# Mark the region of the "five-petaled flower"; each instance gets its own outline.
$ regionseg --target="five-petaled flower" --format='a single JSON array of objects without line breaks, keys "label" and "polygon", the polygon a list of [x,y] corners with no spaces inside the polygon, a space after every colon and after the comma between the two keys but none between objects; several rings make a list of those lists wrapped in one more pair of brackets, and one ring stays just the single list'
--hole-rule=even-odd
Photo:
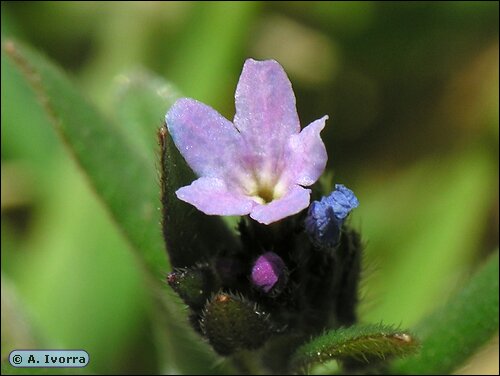
[{"label": "five-petaled flower", "polygon": [[326,150],[319,133],[324,127],[327,116],[317,120],[301,130],[292,86],[281,66],[275,60],[259,61],[248,59],[244,65],[235,94],[236,114],[232,123],[210,107],[193,99],[184,98],[177,101],[166,114],[166,124],[175,144],[187,162],[199,177],[191,185],[180,188],[176,193],[178,198],[193,205],[202,212],[211,215],[246,215],[263,224],[269,224],[299,212],[308,206],[310,201],[310,189],[304,188],[313,184],[323,172],[327,159]]}]

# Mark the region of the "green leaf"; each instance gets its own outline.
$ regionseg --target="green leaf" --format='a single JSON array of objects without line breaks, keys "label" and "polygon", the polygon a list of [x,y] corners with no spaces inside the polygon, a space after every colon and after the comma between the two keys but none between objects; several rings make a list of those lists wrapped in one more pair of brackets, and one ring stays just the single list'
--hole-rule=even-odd
[{"label": "green leaf", "polygon": [[153,164],[159,160],[158,151],[158,141],[156,135],[158,128],[163,124],[165,115],[168,110],[181,95],[176,88],[161,78],[145,70],[139,70],[133,72],[122,74],[117,77],[118,85],[115,87],[113,109],[118,121],[122,127],[126,129],[132,141],[136,143],[138,148],[146,150],[149,157]]},{"label": "green leaf", "polygon": [[2,272],[1,277],[1,341],[2,345],[1,350],[1,355],[2,359],[8,358],[10,352],[15,349],[28,348],[35,348],[37,343],[37,339],[33,332],[33,328],[28,320],[25,309],[18,296],[18,293],[11,281]]},{"label": "green leaf", "polygon": [[[10,346],[9,342],[4,342],[10,331],[2,329],[2,351],[10,351],[17,348],[83,348],[91,354],[92,362],[85,370],[100,373],[123,368],[123,355],[137,339],[147,336],[144,332],[150,299],[139,260],[105,208],[91,188],[86,178],[71,159],[31,88],[6,55],[2,54],[2,106],[9,111],[2,111],[2,146],[19,146],[7,158],[8,166],[2,165],[2,183],[4,183],[4,167],[11,171],[5,182],[26,201],[22,205],[34,205],[39,208],[32,213],[27,231],[18,232],[12,221],[2,221],[2,236],[2,246],[7,245],[2,254],[2,268],[12,282],[26,308],[28,323],[34,326],[39,341],[34,345]],[[24,332],[15,326],[15,321],[5,316],[7,326],[21,336]],[[142,346],[152,356],[152,340]],[[24,315],[16,310],[14,317],[21,319]],[[157,364],[149,362],[152,371]],[[4,237],[11,240],[4,244]],[[9,130],[7,138],[3,132]]]},{"label": "green leaf", "polygon": [[[396,322],[408,327],[412,327],[436,308],[442,300],[449,296],[459,276],[469,271],[484,236],[485,223],[498,194],[495,192],[496,178],[492,172],[497,168],[487,149],[480,145],[437,160],[430,158],[418,161],[413,167],[395,176],[379,186],[372,181],[364,184],[367,191],[358,193],[363,200],[362,204],[353,214],[356,220],[362,218],[363,236],[370,243],[365,252],[367,265],[377,265],[378,273],[370,273],[370,283],[363,284],[365,298],[360,309],[362,320],[368,322]],[[425,189],[420,188],[425,180]]]},{"label": "green leaf", "polygon": [[418,354],[395,364],[392,370],[394,374],[448,374],[459,367],[498,331],[499,323],[499,257],[497,251],[487,263],[470,281],[466,287],[449,301],[446,305],[423,321],[415,330],[422,340],[422,349]]},{"label": "green leaf", "polygon": [[251,37],[253,23],[259,14],[261,6],[260,2],[201,2],[193,3],[193,11],[186,27],[186,32],[182,32],[174,55],[170,46],[165,52],[165,58],[170,61],[169,70],[169,77],[177,83],[182,91],[189,96],[211,105],[221,102],[220,98],[227,94],[233,95],[235,79],[240,71],[246,53],[243,41]]},{"label": "green leaf", "polygon": [[[157,129],[170,102],[164,103],[153,121],[151,116],[143,122],[138,122],[131,132],[126,128],[131,122],[121,122],[122,127],[105,118],[86,101],[64,73],[35,51],[10,39],[2,43],[2,59],[8,64],[12,64],[36,94],[52,124],[89,179],[92,186],[111,213],[113,218],[122,232],[139,254],[141,259],[152,273],[151,290],[157,305],[157,318],[161,319],[158,335],[166,342],[165,355],[172,372],[198,372],[208,369],[221,374],[221,367],[213,367],[218,360],[210,347],[199,340],[188,326],[180,305],[165,298],[165,291],[160,290],[159,281],[163,279],[168,266],[160,229],[160,213],[157,209],[160,202],[158,180],[153,152],[146,147],[147,130],[146,126]],[[144,139],[137,140],[142,131]],[[142,107],[137,105],[137,112]],[[132,119],[140,119],[138,115]],[[158,97],[154,103],[159,103]]]},{"label": "green leaf", "polygon": [[91,106],[61,71],[38,53],[27,47],[11,40],[2,43],[2,52],[22,75],[38,97],[56,130],[60,135],[79,164],[87,175],[92,186],[110,210],[112,216],[134,248],[138,251],[148,268],[159,279],[167,269],[167,261],[159,230],[158,189],[156,173],[147,150],[132,142],[132,136],[127,134],[126,129],[120,127],[105,118]]},{"label": "green leaf", "polygon": [[292,361],[294,368],[301,368],[308,369],[319,363],[324,363],[331,360],[349,361],[354,360],[368,363],[372,361],[395,357],[405,356],[418,350],[419,344],[417,340],[408,332],[389,326],[379,324],[377,325],[359,325],[333,330],[315,338],[308,343],[300,347],[296,352]]}]

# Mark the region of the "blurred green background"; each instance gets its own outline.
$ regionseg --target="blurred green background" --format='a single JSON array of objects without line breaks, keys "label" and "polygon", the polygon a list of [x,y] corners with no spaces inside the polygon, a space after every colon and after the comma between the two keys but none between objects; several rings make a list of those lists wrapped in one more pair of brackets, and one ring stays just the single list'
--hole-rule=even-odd
[{"label": "blurred green background", "polygon": [[[206,102],[231,119],[234,112],[234,90],[245,58],[276,59],[284,66],[294,86],[299,114],[303,126],[327,113],[331,118],[323,134],[329,153],[328,168],[333,170],[335,183],[344,183],[355,191],[361,203],[350,222],[361,231],[366,245],[365,269],[360,310],[362,321],[413,325],[459,288],[488,254],[498,248],[499,26],[498,2],[305,2],[56,2],[1,2],[2,36],[15,36],[39,49],[67,70],[89,99],[111,116],[126,75],[144,67],[176,85],[184,95]],[[162,364],[151,316],[151,294],[138,261],[56,133],[30,90],[2,60],[1,120],[2,361],[13,348],[85,348],[91,356],[90,370],[97,373],[167,372],[169,365]],[[498,372],[498,338],[474,365],[459,372]],[[153,142],[164,115],[160,112],[149,136]]]}]

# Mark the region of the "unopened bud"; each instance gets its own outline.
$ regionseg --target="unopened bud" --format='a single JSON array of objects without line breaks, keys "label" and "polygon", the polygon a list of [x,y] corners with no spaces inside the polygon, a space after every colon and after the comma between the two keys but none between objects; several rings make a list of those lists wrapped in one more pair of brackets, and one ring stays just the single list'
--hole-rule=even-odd
[{"label": "unopened bud", "polygon": [[266,293],[275,294],[279,294],[283,289],[286,284],[288,276],[288,271],[284,262],[280,256],[273,252],[267,252],[258,257],[252,268],[251,277],[252,284],[258,289]]}]

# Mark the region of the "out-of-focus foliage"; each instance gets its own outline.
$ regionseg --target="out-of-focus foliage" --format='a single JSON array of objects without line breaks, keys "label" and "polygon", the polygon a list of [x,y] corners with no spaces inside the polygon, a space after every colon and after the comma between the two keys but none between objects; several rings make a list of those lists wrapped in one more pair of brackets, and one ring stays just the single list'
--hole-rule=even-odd
[{"label": "out-of-focus foliage", "polygon": [[421,351],[412,357],[396,364],[395,374],[446,374],[456,370],[457,365],[464,363],[477,347],[487,342],[498,329],[499,313],[499,265],[498,252],[496,252],[473,278],[461,292],[448,301],[446,305],[424,320],[416,329],[423,342]]},{"label": "out-of-focus foliage", "polygon": [[[183,94],[207,102],[232,119],[234,88],[245,57],[277,59],[291,76],[303,125],[326,113],[332,118],[324,132],[335,183],[345,183],[355,191],[361,204],[350,222],[361,230],[366,245],[365,276],[363,284],[362,321],[396,322],[412,326],[465,283],[474,270],[498,244],[498,3],[494,2],[292,2],[147,2],[111,3],[2,2],[2,38],[13,36],[36,47],[69,71],[86,96],[110,118],[120,119],[119,128],[155,168],[156,129],[161,125],[164,113],[159,113],[147,128],[136,126],[141,119],[134,119],[136,100],[123,93],[133,70],[146,68],[175,84]],[[12,349],[37,345],[46,348],[84,348],[92,355],[92,372],[174,372],[178,369],[165,354],[169,347],[156,323],[155,296],[140,264],[120,231],[61,142],[32,91],[20,75],[2,57],[2,225],[2,361]],[[124,180],[124,191],[131,192],[144,181]],[[144,232],[161,232],[160,225],[153,223]],[[159,207],[159,183],[155,180],[150,192],[157,190]]]},{"label": "out-of-focus foliage", "polygon": [[[156,212],[152,210],[158,199],[152,184],[155,180],[151,152],[140,143],[120,131],[113,122],[103,118],[98,111],[86,102],[65,75],[40,55],[17,42],[5,40],[2,53],[7,67],[12,66],[22,75],[21,80],[27,83],[39,100],[52,124],[88,178],[91,185],[110,212],[115,222],[138,256],[139,262],[146,267],[150,289],[160,312],[154,322],[155,330],[163,332],[168,346],[163,355],[168,359],[171,367],[183,373],[206,372],[214,358],[205,365],[200,359],[208,352],[198,340],[188,340],[188,349],[182,344],[194,333],[189,332],[179,305],[171,302],[164,292],[152,293],[158,289],[158,283],[167,267],[166,256],[163,250],[161,237],[156,228],[159,218]],[[168,86],[143,77],[142,100],[149,96],[149,106],[160,112],[172,104],[173,95],[168,91]],[[130,122],[141,115],[147,119],[148,110],[141,101],[135,99],[128,109],[131,114],[126,120],[132,135],[148,128],[148,122]],[[198,362],[192,362],[190,358],[185,361],[185,354],[198,357]],[[128,97],[132,101],[133,95],[125,91],[122,100]],[[186,225],[177,232],[187,231]],[[178,245],[181,251],[187,243]],[[168,213],[170,217],[175,219],[174,213]],[[197,350],[198,346],[202,348],[201,354]],[[134,180],[137,184],[126,184]]]}]

